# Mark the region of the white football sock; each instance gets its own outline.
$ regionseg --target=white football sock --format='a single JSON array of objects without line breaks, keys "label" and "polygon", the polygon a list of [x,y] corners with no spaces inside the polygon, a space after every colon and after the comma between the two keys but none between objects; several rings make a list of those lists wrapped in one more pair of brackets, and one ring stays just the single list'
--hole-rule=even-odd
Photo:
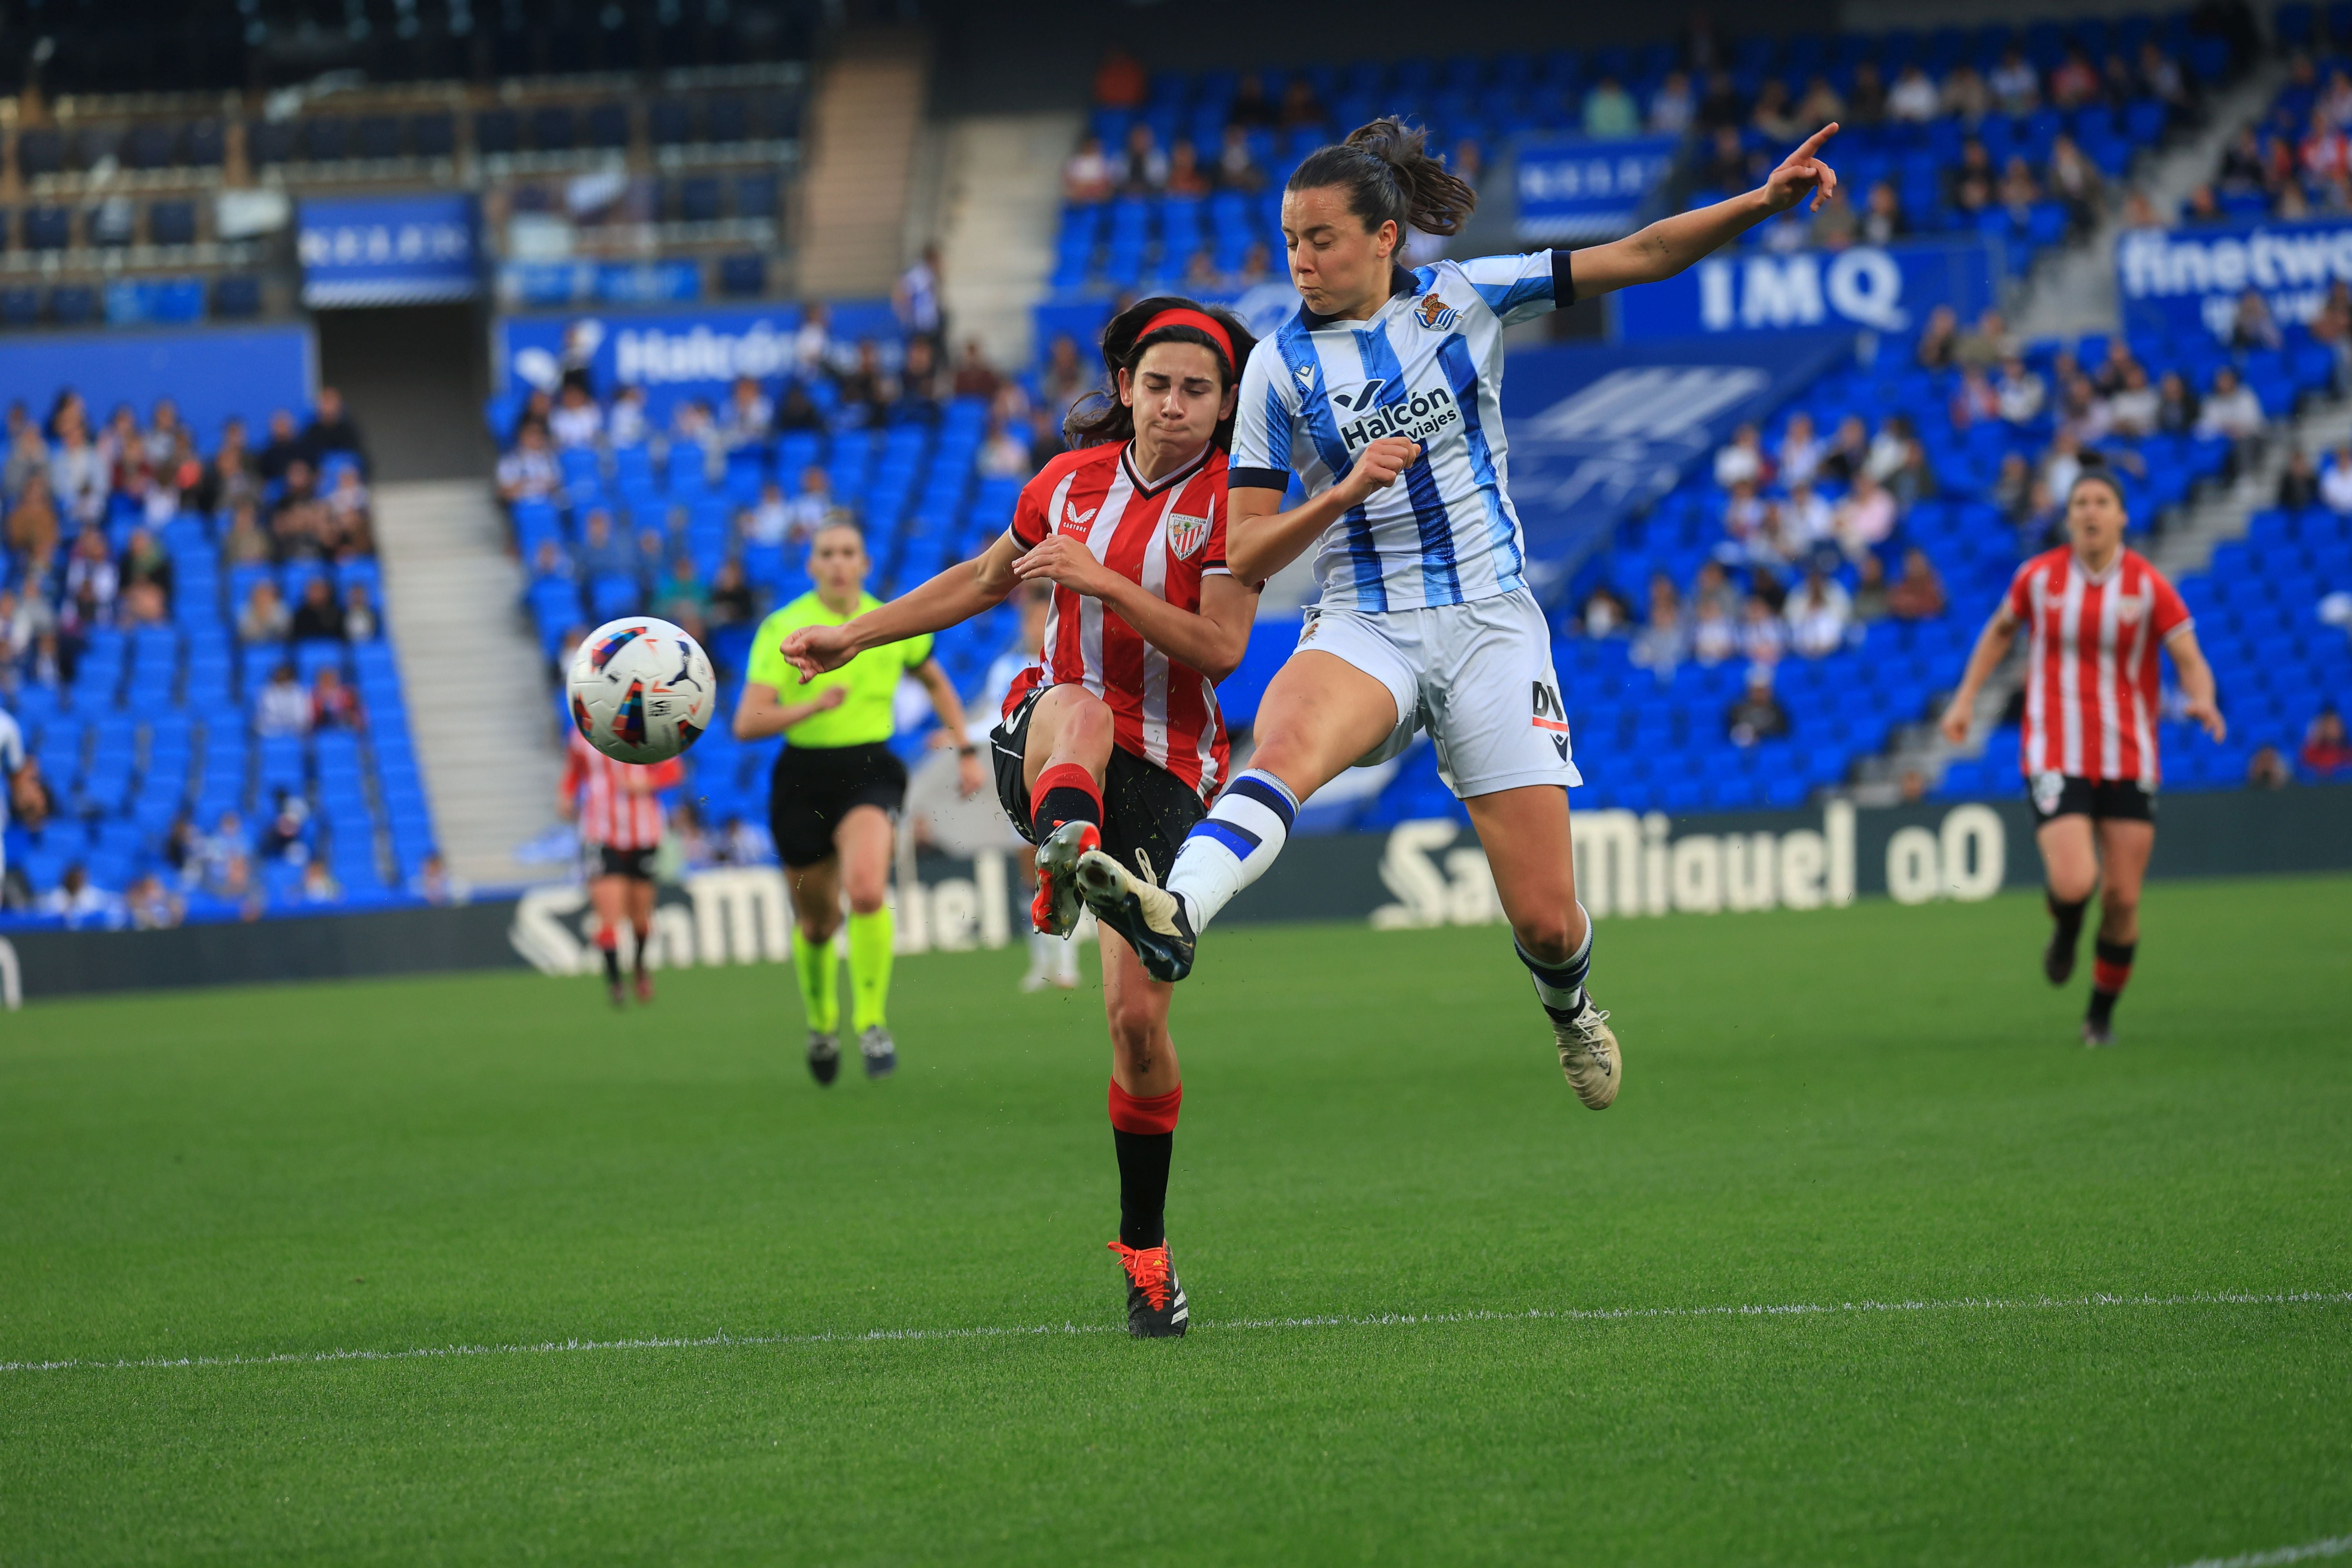
[{"label": "white football sock", "polygon": [[1287,786],[1269,772],[1252,768],[1238,774],[1219,797],[1206,817],[1192,827],[1181,848],[1166,884],[1183,902],[1196,935],[1237,895],[1264,873],[1282,850],[1299,804]]}]

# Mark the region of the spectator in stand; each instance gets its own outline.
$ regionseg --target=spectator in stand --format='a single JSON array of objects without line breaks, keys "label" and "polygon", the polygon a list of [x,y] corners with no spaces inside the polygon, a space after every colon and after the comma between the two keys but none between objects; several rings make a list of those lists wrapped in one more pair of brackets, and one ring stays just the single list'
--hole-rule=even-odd
[{"label": "spectator in stand", "polygon": [[2019,47],[2013,44],[2005,49],[1999,61],[1986,78],[1986,85],[1998,107],[2004,112],[2014,116],[2029,114],[2039,106],[2041,85],[2036,72]]},{"label": "spectator in stand", "polygon": [[83,527],[100,522],[102,519],[110,475],[102,456],[89,439],[79,414],[70,414],[62,420],[59,437],[50,454],[47,469],[59,516]]},{"label": "spectator in stand", "polygon": [[607,444],[614,450],[630,449],[645,445],[651,432],[646,412],[646,395],[642,386],[629,385],[622,388],[614,400],[605,420],[604,437]]},{"label": "spectator in stand", "polygon": [[1889,592],[1882,559],[1876,552],[1864,554],[1856,564],[1857,584],[1850,597],[1852,616],[1856,626],[1866,626],[1886,617],[1890,614]]},{"label": "spectator in stand", "polygon": [[2250,759],[2246,777],[2248,786],[2255,789],[2278,790],[2289,786],[2293,781],[2292,770],[2285,757],[2275,745],[2264,744],[2257,749]]},{"label": "spectator in stand", "polygon": [[840,408],[852,427],[879,424],[887,408],[896,400],[897,387],[881,359],[879,345],[870,338],[857,342],[856,367],[839,379]]},{"label": "spectator in stand", "polygon": [[2104,206],[2104,178],[2095,163],[2088,159],[2071,137],[2062,133],[2053,140],[2048,164],[2050,194],[2067,206],[2070,222],[2077,231],[2086,231],[2096,224]]},{"label": "spectator in stand", "polygon": [[1093,79],[1093,91],[1096,103],[1109,108],[1136,108],[1144,103],[1148,84],[1143,67],[1131,53],[1116,45],[1106,49]]},{"label": "spectator in stand", "polygon": [[2324,706],[2306,728],[2299,760],[2305,770],[2321,781],[2332,780],[2339,773],[2352,773],[2352,744],[2347,744],[2346,725],[2337,709],[2332,703]]},{"label": "spectator in stand", "polygon": [[1652,669],[1661,680],[1670,679],[1675,668],[1688,655],[1688,636],[1679,594],[1671,579],[1664,573],[1653,573],[1649,584],[1649,612],[1646,621],[1632,641],[1628,658],[1634,666]]},{"label": "spectator in stand", "polygon": [[610,513],[600,508],[590,511],[583,524],[578,566],[584,578],[591,581],[601,577],[635,575],[636,562],[630,542],[614,527]]},{"label": "spectator in stand", "polygon": [[775,427],[778,433],[808,432],[821,433],[824,428],[824,421],[806,385],[797,378],[786,384],[775,417]]},{"label": "spectator in stand", "polygon": [[1792,136],[1800,137],[1831,121],[1845,121],[1849,118],[1845,102],[1825,76],[1815,74],[1809,79],[1804,95],[1796,105],[1792,118]]},{"label": "spectator in stand", "polygon": [[712,580],[708,606],[708,621],[715,628],[752,624],[758,614],[756,599],[739,562],[730,559],[721,563]]},{"label": "spectator in stand", "polygon": [[1956,363],[1958,336],[1957,314],[1950,306],[1939,304],[1932,309],[1916,345],[1915,359],[1919,367],[1933,373],[1948,369]]},{"label": "spectator in stand", "polygon": [[1665,76],[1652,97],[1647,119],[1648,128],[1652,134],[1679,136],[1690,129],[1696,118],[1696,103],[1688,74],[1675,69]]},{"label": "spectator in stand", "polygon": [[1895,499],[1866,470],[1855,476],[1851,489],[1834,509],[1832,528],[1835,539],[1850,560],[1876,548],[1891,537],[1896,518]]},{"label": "spectator in stand", "polygon": [[342,607],[336,600],[331,582],[323,574],[311,576],[304,586],[301,600],[291,617],[290,631],[293,641],[343,641],[346,636],[345,618]]},{"label": "spectator in stand", "polygon": [[988,478],[1026,479],[1034,471],[1033,443],[1026,433],[1016,431],[1001,420],[992,418],[979,453],[977,464],[980,472]]},{"label": "spectator in stand", "polygon": [[1812,418],[1809,413],[1800,410],[1791,414],[1776,451],[1777,474],[1782,482],[1791,487],[1801,484],[1810,485],[1818,476],[1824,453],[1823,446],[1817,437]]},{"label": "spectator in stand", "polygon": [[1228,124],[1224,129],[1214,169],[1219,188],[1252,195],[1265,187],[1267,177],[1250,149],[1246,129],[1238,124]]},{"label": "spectator in stand", "polygon": [[836,521],[856,522],[855,514],[836,500],[831,491],[829,472],[820,466],[812,464],[803,469],[799,490],[787,504],[786,523],[786,543],[796,548],[810,543],[820,531]]},{"label": "spectator in stand", "polygon": [[1189,138],[1178,138],[1171,145],[1167,188],[1168,195],[1187,197],[1205,196],[1213,187],[1208,174],[1201,165],[1196,147]]},{"label": "spectator in stand", "polygon": [[2341,516],[2352,516],[2352,440],[2338,445],[2320,478],[2317,497],[2327,508]]},{"label": "spectator in stand", "polygon": [[1746,118],[1746,104],[1728,71],[1718,66],[1709,70],[1705,92],[1701,99],[1697,113],[1697,121],[1701,128],[1714,132],[1726,129],[1737,130]]},{"label": "spectator in stand", "polygon": [[743,542],[762,547],[782,547],[787,543],[792,515],[780,485],[772,480],[762,481],[759,501],[738,514],[738,532]]},{"label": "spectator in stand", "polygon": [[2000,399],[1991,384],[1980,370],[1970,368],[1962,373],[1953,394],[1947,417],[1956,431],[2001,418]]},{"label": "spectator in stand", "polygon": [[1996,309],[1988,308],[1955,345],[1955,362],[1963,366],[1989,370],[2015,354],[2016,349],[2010,337],[2004,318]]},{"label": "spectator in stand", "polygon": [[364,584],[353,581],[346,591],[343,608],[345,637],[347,641],[356,644],[375,641],[379,628],[376,612]]},{"label": "spectator in stand", "polygon": [[1853,89],[1845,104],[1842,119],[1843,122],[1864,126],[1876,126],[1886,118],[1887,90],[1878,67],[1874,61],[1865,60],[1856,63],[1853,78]]},{"label": "spectator in stand", "polygon": [[2062,425],[2055,432],[2052,444],[2043,456],[2039,479],[2048,493],[2053,496],[2069,494],[2085,466],[2081,437],[2072,426]]},{"label": "spectator in stand", "polygon": [[2275,351],[2283,346],[2284,337],[2263,296],[2256,289],[2250,288],[2242,292],[2232,317],[2231,346],[2240,352]]},{"label": "spectator in stand", "polygon": [[2031,208],[2042,199],[2042,188],[2032,169],[2022,156],[2011,155],[2004,167],[1999,187],[2000,201],[2008,210],[2013,224],[2021,227],[2029,218]]},{"label": "spectator in stand", "polygon": [[935,424],[940,412],[937,391],[938,379],[935,347],[931,339],[919,336],[907,342],[904,361],[898,383],[898,395],[887,413],[891,423]]},{"label": "spectator in stand", "polygon": [[11,501],[20,499],[37,479],[46,477],[50,453],[37,428],[27,419],[16,426],[10,437],[5,467],[0,467],[0,489]]},{"label": "spectator in stand", "polygon": [[656,585],[652,595],[655,614],[678,626],[698,639],[707,634],[709,594],[692,558],[682,552],[673,556],[667,574]]},{"label": "spectator in stand", "polygon": [[269,533],[261,527],[254,505],[249,503],[241,506],[234,512],[229,531],[224,544],[224,554],[228,564],[254,564],[269,563],[275,559],[275,544]]},{"label": "spectator in stand", "polygon": [[2320,479],[2316,468],[2308,452],[2299,446],[2290,454],[2281,476],[2274,503],[2285,510],[2300,510],[2317,504],[2320,497]]},{"label": "spectator in stand", "polygon": [[734,380],[716,436],[721,449],[730,452],[755,446],[765,440],[773,424],[773,405],[752,377],[744,374]]},{"label": "spectator in stand", "polygon": [[1049,346],[1045,363],[1040,374],[1040,392],[1044,402],[1058,415],[1091,388],[1091,380],[1080,360],[1075,341],[1067,333],[1056,335]]},{"label": "spectator in stand", "polygon": [[1726,711],[1726,737],[1735,745],[1744,749],[1766,741],[1785,738],[1790,731],[1789,715],[1773,690],[1773,667],[1768,663],[1750,664],[1744,695]]},{"label": "spectator in stand", "polygon": [[317,671],[310,695],[311,723],[316,730],[336,729],[356,731],[362,727],[363,718],[356,692],[343,682],[337,666],[325,665]]},{"label": "spectator in stand", "polygon": [[41,914],[61,919],[68,930],[100,929],[119,930],[128,921],[121,900],[91,883],[86,867],[78,862],[68,868],[58,885],[41,897],[36,906]]},{"label": "spectator in stand", "polygon": [[2221,191],[2233,195],[2245,196],[2267,194],[2276,184],[2277,175],[2265,152],[2254,124],[2249,123],[2242,127],[2223,150],[2215,182]]},{"label": "spectator in stand", "polygon": [[2304,174],[2321,185],[2335,186],[2352,175],[2352,140],[2348,140],[2344,131],[2329,121],[2324,114],[2315,110],[2311,117],[2309,130],[2298,149],[2298,159]]},{"label": "spectator in stand", "polygon": [[2181,220],[2185,226],[2204,226],[2227,224],[2231,216],[2221,205],[2210,185],[2200,184],[2191,189],[2183,205]]},{"label": "spectator in stand", "polygon": [[1769,481],[1771,472],[1769,461],[1762,452],[1758,429],[1751,421],[1738,426],[1730,443],[1718,450],[1714,462],[1714,475],[1717,485],[1727,489],[1743,482],[1759,486]]},{"label": "spectator in stand", "polygon": [[980,338],[968,338],[961,355],[955,364],[951,387],[953,395],[959,398],[975,398],[986,401],[993,398],[1003,380],[988,359]]},{"label": "spectator in stand", "polygon": [[310,811],[306,800],[298,793],[280,785],[275,789],[272,815],[261,831],[254,849],[256,858],[266,862],[282,862],[298,865],[307,862],[310,855],[309,837]]},{"label": "spectator in stand", "polygon": [[1603,74],[1583,100],[1581,120],[1585,136],[1596,139],[1625,139],[1640,134],[1641,123],[1638,108],[1613,74]]},{"label": "spectator in stand", "polygon": [[2234,453],[2242,461],[2256,454],[2266,422],[2261,405],[2251,388],[2242,384],[2232,367],[2225,365],[2217,370],[2196,426],[2199,438],[2226,438],[2233,443]]},{"label": "spectator in stand", "polygon": [[[803,381],[811,381],[828,376],[835,370],[837,348],[830,331],[830,312],[824,301],[813,300],[803,304],[800,323],[793,336],[794,374]],[[1108,195],[1108,179],[1107,165],[1103,179],[1103,195]]]},{"label": "spectator in stand", "polygon": [[2128,229],[2148,228],[2168,226],[2172,220],[2144,190],[2134,189],[2126,197],[2123,226]]},{"label": "spectator in stand", "polygon": [[311,700],[298,682],[292,664],[280,661],[255,699],[254,725],[257,733],[266,737],[299,736],[309,732],[313,715]]},{"label": "spectator in stand", "polygon": [[1328,113],[1317,96],[1310,79],[1303,74],[1293,78],[1284,92],[1278,123],[1280,128],[1286,131],[1323,128],[1328,121]]},{"label": "spectator in stand", "polygon": [[1750,130],[1769,144],[1777,145],[1791,141],[1798,136],[1799,121],[1791,106],[1785,85],[1777,79],[1767,79],[1762,85],[1750,112],[1748,122]]},{"label": "spectator in stand", "polygon": [[1889,182],[1882,180],[1873,184],[1868,192],[1867,207],[1861,219],[1860,237],[1873,246],[1883,246],[1907,237],[1910,226],[1895,186]]},{"label": "spectator in stand", "polygon": [[175,892],[166,888],[152,871],[141,875],[133,883],[123,901],[131,928],[143,931],[171,929],[180,924],[184,915],[184,900]]},{"label": "spectator in stand", "polygon": [[2094,101],[2100,96],[2102,84],[2099,73],[2080,47],[2071,47],[2049,78],[2048,90],[2051,102],[2059,110],[2070,111]]},{"label": "spectator in stand", "polygon": [[562,477],[543,426],[532,422],[522,426],[516,447],[498,461],[494,480],[499,499],[507,503],[553,500],[562,489]]},{"label": "spectator in stand", "polygon": [[1995,390],[2000,418],[2014,426],[2033,423],[2042,414],[2047,396],[2046,384],[2039,374],[2032,370],[2019,355],[2011,354],[2004,362]]},{"label": "spectator in stand", "polygon": [[2105,401],[2108,427],[2114,435],[2136,441],[2155,433],[2159,426],[2160,406],[2158,394],[2149,384],[2146,370],[2135,361],[2123,369],[2120,386]]},{"label": "spectator in stand", "polygon": [[1129,128],[1123,157],[1118,167],[1117,183],[1120,194],[1132,196],[1152,196],[1160,194],[1166,186],[1169,169],[1168,160],[1150,125],[1139,121]]},{"label": "spectator in stand", "polygon": [[[898,278],[891,291],[891,304],[904,338],[924,341],[935,357],[943,350],[945,324],[941,300],[942,259],[937,243],[926,244],[915,261]],[[1161,183],[1165,184],[1164,163]]]},{"label": "spectator in stand", "polygon": [[1631,609],[1611,585],[1602,584],[1588,595],[1576,617],[1573,627],[1588,637],[1604,638],[1623,634],[1631,624]]},{"label": "spectator in stand", "polygon": [[1830,503],[1815,490],[1810,480],[1800,480],[1790,485],[1788,495],[1778,510],[1777,558],[1783,561],[1796,560],[1817,550],[1832,536],[1834,514]]},{"label": "spectator in stand", "polygon": [[1954,68],[1947,76],[1940,90],[1939,102],[1943,113],[1952,116],[1972,128],[1979,123],[1991,110],[1993,95],[1984,77],[1971,65],[1964,63]]},{"label": "spectator in stand", "polygon": [[1843,185],[1830,195],[1811,219],[1809,231],[1791,221],[1780,221],[1766,231],[1764,244],[1771,249],[1782,235],[1788,235],[1787,248],[1801,248],[1807,240],[1821,249],[1834,252],[1848,248],[1862,237],[1862,222]]},{"label": "spectator in stand", "polygon": [[1891,120],[1922,124],[1937,117],[1938,110],[1938,100],[1936,87],[1921,67],[1915,63],[1905,66],[1886,97],[1886,116]]},{"label": "spectator in stand", "polygon": [[1888,613],[1899,619],[1917,621],[1937,618],[1944,613],[1947,601],[1941,579],[1925,552],[1915,545],[1905,552],[1903,574],[1886,590],[1885,602]]},{"label": "spectator in stand", "polygon": [[1789,598],[1781,613],[1787,624],[1789,646],[1802,658],[1820,658],[1834,651],[1845,644],[1852,623],[1851,601],[1845,590],[1816,563],[1809,568],[1802,584]]},{"label": "spectator in stand", "polygon": [[312,421],[300,437],[301,455],[316,469],[330,453],[350,454],[365,472],[371,467],[362,437],[348,413],[338,389],[326,385],[320,390]]},{"label": "spectator in stand", "polygon": [[2157,428],[2168,435],[2187,435],[2195,428],[2201,417],[2201,405],[2179,372],[2167,371],[2159,380],[2158,389],[2158,409]]},{"label": "spectator in stand", "polygon": [[1787,628],[1772,605],[1762,597],[1751,596],[1743,602],[1738,630],[1738,652],[1751,663],[1774,663],[1783,656],[1788,647]]},{"label": "spectator in stand", "polygon": [[59,544],[59,525],[54,493],[45,481],[46,467],[33,468],[31,475],[7,515],[5,543],[8,553],[21,557],[52,557]]},{"label": "spectator in stand", "polygon": [[1739,647],[1739,630],[1727,608],[1720,603],[1703,599],[1698,605],[1691,629],[1690,652],[1700,664],[1711,667],[1734,656]]},{"label": "spectator in stand", "polygon": [[556,405],[547,419],[547,431],[556,449],[593,448],[601,442],[604,426],[604,414],[584,385],[570,383],[562,388]]}]

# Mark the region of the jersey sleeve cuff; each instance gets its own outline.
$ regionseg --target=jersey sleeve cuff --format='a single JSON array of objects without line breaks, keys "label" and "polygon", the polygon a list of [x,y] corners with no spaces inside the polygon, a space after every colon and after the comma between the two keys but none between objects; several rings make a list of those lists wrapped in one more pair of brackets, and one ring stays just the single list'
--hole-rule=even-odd
[{"label": "jersey sleeve cuff", "polygon": [[1574,303],[1576,297],[1572,270],[1572,252],[1563,248],[1556,248],[1551,252],[1554,300],[1555,308],[1565,308]]},{"label": "jersey sleeve cuff", "polygon": [[1267,489],[1282,491],[1287,491],[1291,477],[1287,470],[1267,468],[1229,468],[1228,472],[1228,489]]}]

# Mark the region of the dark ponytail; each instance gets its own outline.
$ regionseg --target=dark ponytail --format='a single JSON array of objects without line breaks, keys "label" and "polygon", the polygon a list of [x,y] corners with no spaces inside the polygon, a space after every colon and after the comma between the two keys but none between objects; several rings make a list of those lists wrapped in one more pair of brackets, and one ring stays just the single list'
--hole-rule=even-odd
[{"label": "dark ponytail", "polygon": [[[1147,349],[1161,342],[1191,342],[1208,348],[1218,364],[1222,388],[1234,387],[1256,339],[1232,311],[1181,297],[1160,296],[1141,300],[1116,315],[1105,329],[1101,347],[1108,377],[1105,384],[1074,403],[1066,418],[1063,437],[1070,448],[1129,440],[1135,433],[1133,410],[1118,397],[1118,378],[1122,370],[1132,375]],[[1215,321],[1224,340],[1198,325],[1172,321],[1144,331],[1155,319],[1170,311],[1192,312]],[[1211,439],[1220,450],[1230,450],[1233,419],[1221,420]]]},{"label": "dark ponytail", "polygon": [[1288,191],[1334,187],[1347,192],[1349,208],[1371,233],[1391,220],[1402,230],[1410,226],[1438,237],[1458,234],[1477,205],[1475,191],[1426,150],[1427,132],[1390,115],[1359,127],[1341,144],[1323,147],[1309,154],[1288,179]]}]

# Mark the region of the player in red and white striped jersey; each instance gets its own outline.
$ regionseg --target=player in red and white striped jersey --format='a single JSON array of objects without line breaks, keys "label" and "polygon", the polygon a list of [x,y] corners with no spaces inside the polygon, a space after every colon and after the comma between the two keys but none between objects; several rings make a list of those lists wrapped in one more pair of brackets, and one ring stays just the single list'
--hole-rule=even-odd
[{"label": "player in red and white striped jersey", "polygon": [[1979,640],[1941,726],[1948,741],[1964,742],[1981,684],[2004,659],[2021,626],[2031,637],[2021,760],[2036,815],[2053,931],[2043,956],[2044,973],[2054,985],[2072,976],[2086,901],[2104,879],[2094,986],[2083,1033],[2086,1045],[2111,1043],[2113,1008],[2128,979],[2137,947],[2138,895],[2155,837],[2153,797],[2158,783],[2159,647],[2171,652],[2183,696],[2182,710],[2218,741],[2227,735],[2211,676],[2180,595],[2150,563],[2121,542],[2127,518],[2120,485],[2109,472],[2095,469],[2074,481],[2065,516],[2071,542],[2025,562]]},{"label": "player in red and white striped jersey", "polygon": [[[841,627],[803,627],[785,642],[786,654],[812,676],[871,647],[957,624],[998,605],[1023,581],[1054,584],[1039,659],[1014,680],[992,742],[1001,800],[1025,838],[1040,845],[1036,927],[1062,935],[1082,912],[1074,878],[1079,857],[1098,848],[1157,879],[1227,777],[1228,743],[1213,686],[1240,662],[1255,616],[1256,587],[1234,580],[1224,562],[1226,468],[1240,372],[1254,342],[1237,318],[1184,299],[1154,297],[1119,312],[1104,332],[1107,392],[1072,411],[1066,428],[1075,450],[1055,458],[1024,489],[1010,529],[983,554]],[[1142,1338],[1182,1334],[1190,1314],[1165,1247],[1164,1205],[1181,1082],[1166,1022],[1171,986],[1150,978],[1131,948],[1108,927],[1101,931],[1105,1000],[1114,1050],[1108,1100],[1121,1180],[1119,1255],[1127,1274],[1129,1331]]]},{"label": "player in red and white striped jersey", "polygon": [[635,934],[634,981],[638,1002],[650,1003],[654,994],[646,959],[655,901],[652,861],[665,830],[665,815],[657,793],[683,783],[683,763],[675,759],[654,765],[630,764],[605,755],[575,732],[570,736],[566,764],[558,793],[559,812],[567,820],[576,820],[584,853],[593,858],[590,891],[609,990],[614,1006],[623,1005],[624,991],[617,953],[617,933],[625,921]]}]

